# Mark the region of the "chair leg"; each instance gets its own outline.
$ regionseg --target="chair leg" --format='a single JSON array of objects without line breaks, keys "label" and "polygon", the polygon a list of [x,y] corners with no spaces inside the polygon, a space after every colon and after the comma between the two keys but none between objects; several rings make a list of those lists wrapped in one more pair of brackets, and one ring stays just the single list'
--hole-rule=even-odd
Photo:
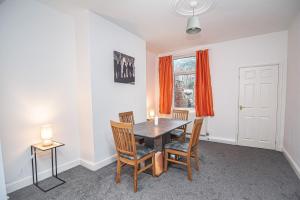
[{"label": "chair leg", "polygon": [[195,153],[194,151],[195,157],[194,156],[195,161],[196,169],[198,172],[199,170],[200,166],[199,168],[200,164],[199,159],[200,159],[199,155],[199,151],[198,144],[195,148]]},{"label": "chair leg", "polygon": [[180,142],[185,142],[186,138],[185,135],[186,134],[182,135],[179,139]]},{"label": "chair leg", "polygon": [[152,160],[152,176],[155,176],[156,175],[155,170],[155,153],[153,153]]},{"label": "chair leg", "polygon": [[117,159],[117,169],[116,180],[115,178],[116,183],[120,183],[120,179],[121,167],[121,163],[120,159]]},{"label": "chair leg", "polygon": [[191,162],[191,158],[189,155],[187,158],[187,168],[188,176],[188,180],[192,181],[192,175]]},{"label": "chair leg", "polygon": [[167,172],[168,168],[168,159],[167,161],[168,157],[168,152],[169,151],[165,150],[164,161],[164,171]]},{"label": "chair leg", "polygon": [[137,182],[138,170],[138,166],[136,163],[134,166],[134,192],[137,192]]}]

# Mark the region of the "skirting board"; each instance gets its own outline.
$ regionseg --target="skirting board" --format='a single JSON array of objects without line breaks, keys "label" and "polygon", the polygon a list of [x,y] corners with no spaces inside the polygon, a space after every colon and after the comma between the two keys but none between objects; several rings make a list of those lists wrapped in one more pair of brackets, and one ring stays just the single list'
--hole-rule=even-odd
[{"label": "skirting board", "polygon": [[[229,144],[233,145],[237,145],[237,142],[235,140],[231,139],[224,138],[211,136],[201,135],[200,136],[200,140],[207,141],[209,141],[219,143]],[[190,134],[191,134],[190,132],[187,136],[187,138],[190,138]]]},{"label": "skirting board", "polygon": [[286,158],[295,172],[299,179],[300,179],[300,165],[299,167],[295,161],[284,147],[283,149],[283,153]]},{"label": "skirting board", "polygon": [[224,138],[210,136],[206,137],[208,136],[202,136],[201,135],[200,140],[209,141],[220,143],[235,145],[237,144],[235,140]]},{"label": "skirting board", "polygon": [[116,155],[117,154],[113,155],[98,162],[93,162],[82,159],[81,158],[80,164],[84,167],[92,171],[96,171],[101,168],[112,163],[116,160]]},{"label": "skirting board", "polygon": [[[24,178],[10,183],[6,184],[7,193],[10,193],[17,190],[30,185],[33,184],[32,181],[32,176],[28,176]],[[58,166],[57,171],[58,169],[58,173],[62,172],[77,166],[80,165],[80,161],[78,158],[77,160],[71,161]],[[51,168],[48,169],[38,173],[38,180],[40,181],[45,179],[51,176]]]},{"label": "skirting board", "polygon": [[[101,161],[95,163],[81,159],[76,160],[69,162],[63,164],[58,166],[58,173],[68,170],[75,167],[79,165],[81,165],[92,171],[95,171],[103,167],[112,163],[116,160],[116,155],[113,155]],[[22,188],[28,186],[32,184],[32,176],[28,176],[24,178],[14,182],[6,184],[7,193],[10,193]],[[51,176],[51,169],[48,169],[38,173],[38,175],[39,181],[43,180]]]}]

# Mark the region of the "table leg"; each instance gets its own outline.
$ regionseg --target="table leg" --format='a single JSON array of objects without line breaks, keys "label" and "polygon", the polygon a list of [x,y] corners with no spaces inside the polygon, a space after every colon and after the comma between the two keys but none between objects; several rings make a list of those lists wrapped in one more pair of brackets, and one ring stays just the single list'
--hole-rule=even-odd
[{"label": "table leg", "polygon": [[33,148],[31,145],[31,158],[32,172],[33,183],[35,183],[35,177],[34,164],[34,157],[33,152]]},{"label": "table leg", "polygon": [[169,134],[165,134],[164,136],[158,137],[154,139],[154,149],[156,150],[155,157],[155,168],[156,176],[160,176],[163,172],[164,166],[164,152],[163,154],[164,145],[170,141],[170,136]]},{"label": "table leg", "polygon": [[145,138],[145,142],[148,146],[153,147],[154,150],[156,151],[155,156],[155,164],[156,176],[160,176],[163,172],[164,156],[163,151],[164,145],[170,141],[170,134],[166,134],[164,135],[153,139],[147,138]]},{"label": "table leg", "polygon": [[57,178],[57,151],[55,147],[55,175]]},{"label": "table leg", "polygon": [[53,149],[51,149],[51,160],[52,172],[52,176],[54,176],[54,167],[53,158],[54,160],[53,155]]},{"label": "table leg", "polygon": [[36,150],[34,147],[33,152],[34,150],[34,156],[35,170],[35,184],[38,185],[38,181],[37,170],[38,172],[37,165],[36,154]]},{"label": "table leg", "polygon": [[61,181],[62,182],[46,190],[39,186],[37,170],[38,170],[37,167],[36,150],[36,148],[32,147],[31,148],[31,161],[32,167],[33,183],[34,185],[44,192],[47,192],[65,183],[65,181],[58,177],[57,168],[57,153],[56,148],[54,148],[54,152],[52,148],[51,150],[51,158],[52,172],[52,176],[57,179]]},{"label": "table leg", "polygon": [[160,137],[154,138],[154,150],[158,151],[162,151],[163,145],[163,139],[161,135]]}]

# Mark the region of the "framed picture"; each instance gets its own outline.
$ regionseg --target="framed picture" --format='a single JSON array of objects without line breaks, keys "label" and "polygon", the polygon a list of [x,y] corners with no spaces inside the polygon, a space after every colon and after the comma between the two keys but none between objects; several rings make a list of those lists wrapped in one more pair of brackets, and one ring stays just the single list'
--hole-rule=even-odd
[{"label": "framed picture", "polygon": [[132,57],[122,53],[115,51],[114,52],[114,82],[131,84],[135,84],[135,58]]}]

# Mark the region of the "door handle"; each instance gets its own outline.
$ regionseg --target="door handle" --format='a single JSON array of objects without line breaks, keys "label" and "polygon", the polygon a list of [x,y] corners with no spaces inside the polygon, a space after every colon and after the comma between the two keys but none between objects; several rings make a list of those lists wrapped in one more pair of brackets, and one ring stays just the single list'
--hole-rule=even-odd
[{"label": "door handle", "polygon": [[243,107],[245,106],[240,105],[239,108],[241,110],[246,107]]}]

